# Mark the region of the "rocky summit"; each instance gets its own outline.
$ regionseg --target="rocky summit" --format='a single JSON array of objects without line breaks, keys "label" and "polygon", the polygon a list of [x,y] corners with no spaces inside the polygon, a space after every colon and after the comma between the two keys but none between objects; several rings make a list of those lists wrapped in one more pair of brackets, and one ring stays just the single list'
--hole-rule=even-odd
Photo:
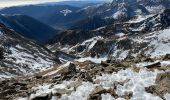
[{"label": "rocky summit", "polygon": [[[71,1],[67,1],[56,3],[49,3],[19,6],[0,9],[1,18],[0,22],[0,100],[153,100],[170,100],[170,4],[170,0],[114,0],[111,2],[90,2],[80,6],[78,1],[73,5]],[[43,33],[43,40],[48,40],[41,42],[35,38],[30,38],[32,35],[39,39],[42,31]],[[28,31],[28,36],[23,35],[22,31]],[[54,30],[53,36],[47,29]],[[34,31],[27,30],[27,28],[33,29]],[[40,28],[39,24],[44,25]],[[30,21],[26,18],[33,19]],[[7,23],[8,19],[11,24]],[[40,8],[43,12],[39,12]],[[16,29],[16,25],[20,29]]]}]

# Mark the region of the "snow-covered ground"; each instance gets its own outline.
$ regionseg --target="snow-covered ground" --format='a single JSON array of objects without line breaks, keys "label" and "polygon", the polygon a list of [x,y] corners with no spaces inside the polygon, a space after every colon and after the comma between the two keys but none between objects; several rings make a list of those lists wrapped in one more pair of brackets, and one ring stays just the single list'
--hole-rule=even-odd
[{"label": "snow-covered ground", "polygon": [[170,54],[170,29],[164,29],[166,30],[155,32],[154,33],[154,34],[148,37],[143,38],[146,40],[149,40],[150,42],[148,46],[151,48],[145,53],[152,56],[153,57],[161,56],[163,55]]},{"label": "snow-covered ground", "polygon": [[[14,77],[20,75],[26,75],[41,71],[43,71],[50,67],[54,64],[54,61],[52,60],[54,57],[55,56],[43,47],[33,42],[22,37],[15,33],[11,33],[14,32],[10,30],[9,33],[7,33],[5,32],[9,30],[4,31],[3,27],[1,30],[0,28],[0,46],[3,51],[3,59],[1,59],[0,68],[1,72],[0,75],[0,79],[9,78]],[[11,35],[11,34],[15,34],[16,35]]]},{"label": "snow-covered ground", "polygon": [[[12,60],[10,61],[14,60],[11,58],[15,58],[17,60],[13,61],[16,63],[14,64],[18,64],[22,66],[27,65],[28,65],[29,68],[31,68],[32,71],[40,70],[44,70],[52,65],[53,63],[52,61],[48,59],[44,59],[37,55],[33,55],[27,52],[21,52],[25,50],[24,48],[19,45],[17,45],[16,48],[12,47],[8,49],[11,51],[11,54],[6,56],[5,55],[6,59],[10,60],[8,61]],[[20,67],[18,70],[24,73],[30,73],[26,71],[29,70],[29,69]],[[34,57],[37,56],[37,58]]]}]

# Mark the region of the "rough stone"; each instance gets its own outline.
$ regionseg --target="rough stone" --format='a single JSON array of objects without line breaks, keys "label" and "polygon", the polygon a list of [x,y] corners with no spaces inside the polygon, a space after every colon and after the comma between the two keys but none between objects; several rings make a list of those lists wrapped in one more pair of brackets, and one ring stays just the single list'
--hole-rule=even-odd
[{"label": "rough stone", "polygon": [[156,68],[160,68],[161,67],[161,63],[159,62],[155,63],[149,65],[145,66],[143,66],[149,69]]},{"label": "rough stone", "polygon": [[170,54],[166,54],[163,58],[163,60],[170,60]]}]

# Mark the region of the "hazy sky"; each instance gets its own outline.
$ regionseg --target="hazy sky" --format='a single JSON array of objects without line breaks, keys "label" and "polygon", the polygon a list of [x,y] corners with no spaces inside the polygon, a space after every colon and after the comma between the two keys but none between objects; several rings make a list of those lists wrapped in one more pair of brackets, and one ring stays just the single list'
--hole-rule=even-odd
[{"label": "hazy sky", "polygon": [[0,0],[0,7],[6,7],[19,5],[28,4],[33,4],[47,2],[52,2],[65,1],[63,0]]},{"label": "hazy sky", "polygon": [[[37,3],[44,3],[44,2],[59,2],[59,1],[68,1],[68,0],[0,0],[0,7],[9,7],[9,6],[23,5],[23,4],[37,4]],[[70,0],[70,1],[78,1],[78,0]],[[95,0],[92,0],[95,1]],[[105,1],[108,1],[108,0]],[[80,0],[79,0],[80,1]],[[96,0],[97,1],[97,0]]]}]

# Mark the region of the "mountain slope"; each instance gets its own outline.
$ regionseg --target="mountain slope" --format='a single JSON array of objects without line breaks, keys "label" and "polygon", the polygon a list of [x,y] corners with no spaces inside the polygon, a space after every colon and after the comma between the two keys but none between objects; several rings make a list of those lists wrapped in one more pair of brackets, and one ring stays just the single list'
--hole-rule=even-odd
[{"label": "mountain slope", "polygon": [[39,45],[34,42],[30,40],[26,39],[14,31],[9,29],[2,24],[0,24],[0,50],[1,54],[0,64],[0,78],[6,78],[13,77],[19,75],[25,75],[41,71],[49,67],[55,63],[59,63],[59,60],[48,50],[44,47],[40,45]]},{"label": "mountain slope", "polygon": [[[32,17],[38,19],[38,20],[47,24],[57,29],[67,29],[71,28],[71,30],[74,26],[74,29],[81,24],[85,26],[87,25],[88,26],[95,25],[101,21],[99,21],[94,19],[93,17],[95,16],[99,16],[101,20],[114,23],[116,19],[117,22],[122,21],[123,21],[136,15],[143,15],[156,14],[170,7],[168,4],[170,4],[170,0],[155,0],[157,1],[151,0],[113,0],[113,2],[111,3],[106,3],[89,6],[83,7],[83,8],[67,6],[65,5],[53,5],[45,6],[39,5],[18,7],[14,7],[6,8],[1,10],[0,13],[9,14],[24,14]],[[65,14],[61,13],[64,11],[69,11],[69,13]],[[78,27],[79,30],[79,28],[83,29],[85,27]],[[109,23],[105,23],[106,26]],[[100,27],[100,24],[96,26]],[[39,11],[42,10],[40,14]],[[88,24],[87,21],[89,21],[89,22]],[[91,17],[90,21],[89,20]],[[97,27],[93,28],[94,29]]]},{"label": "mountain slope", "polygon": [[[164,34],[165,29],[169,29],[170,24],[170,20],[169,18],[170,14],[170,10],[169,9],[165,10],[160,14],[153,15],[149,15],[145,17],[139,16],[134,17],[127,21],[122,23],[113,24],[108,26],[101,27],[97,29],[90,31],[90,30],[83,33],[83,31],[67,31],[57,35],[54,39],[49,42],[52,44],[51,49],[54,50],[57,48],[63,50],[68,53],[75,54],[81,56],[89,57],[90,56],[95,57],[93,56],[104,57],[110,57],[110,56],[114,57],[119,58],[123,55],[122,59],[126,58],[129,55],[136,55],[136,56],[141,53],[142,53],[143,56],[145,53],[141,51],[149,52],[151,50],[155,51],[154,50],[153,46],[149,46],[150,42],[153,42],[151,41],[146,41],[145,38],[151,39],[152,41],[151,37],[154,37],[155,39],[159,37],[158,33],[160,33]],[[155,43],[155,48],[156,46],[159,43]],[[167,38],[166,40],[165,38],[165,42],[168,42]],[[168,32],[166,32],[166,37],[168,34]],[[71,41],[69,40],[72,39]],[[145,55],[148,56],[150,55]]]},{"label": "mountain slope", "polygon": [[95,1],[97,0],[92,1],[94,0],[87,0],[85,1],[68,1],[54,2],[50,3],[38,4],[41,5],[45,5],[43,6],[52,5],[68,5],[74,7],[84,7],[89,6],[96,5],[100,3],[103,3],[105,1],[99,0]]},{"label": "mountain slope", "polygon": [[42,23],[37,20],[34,19],[28,16],[24,15],[0,15],[0,22],[4,24],[10,28],[11,28],[16,31],[20,33],[23,36],[37,41],[42,43],[51,38],[55,35],[56,35],[57,31],[57,30],[54,29],[49,26]]},{"label": "mountain slope", "polygon": [[[21,14],[29,16],[34,18],[48,25],[52,26],[57,29],[62,29],[66,27],[68,23],[72,21],[73,20],[77,20],[75,19],[79,16],[75,16],[76,9],[77,10],[81,8],[77,7],[74,7],[66,5],[28,5],[30,6],[25,6],[13,7],[5,8],[1,10],[0,11],[1,14]],[[72,11],[68,13],[67,12],[67,17],[66,14],[62,12],[64,11],[67,10]]]}]

